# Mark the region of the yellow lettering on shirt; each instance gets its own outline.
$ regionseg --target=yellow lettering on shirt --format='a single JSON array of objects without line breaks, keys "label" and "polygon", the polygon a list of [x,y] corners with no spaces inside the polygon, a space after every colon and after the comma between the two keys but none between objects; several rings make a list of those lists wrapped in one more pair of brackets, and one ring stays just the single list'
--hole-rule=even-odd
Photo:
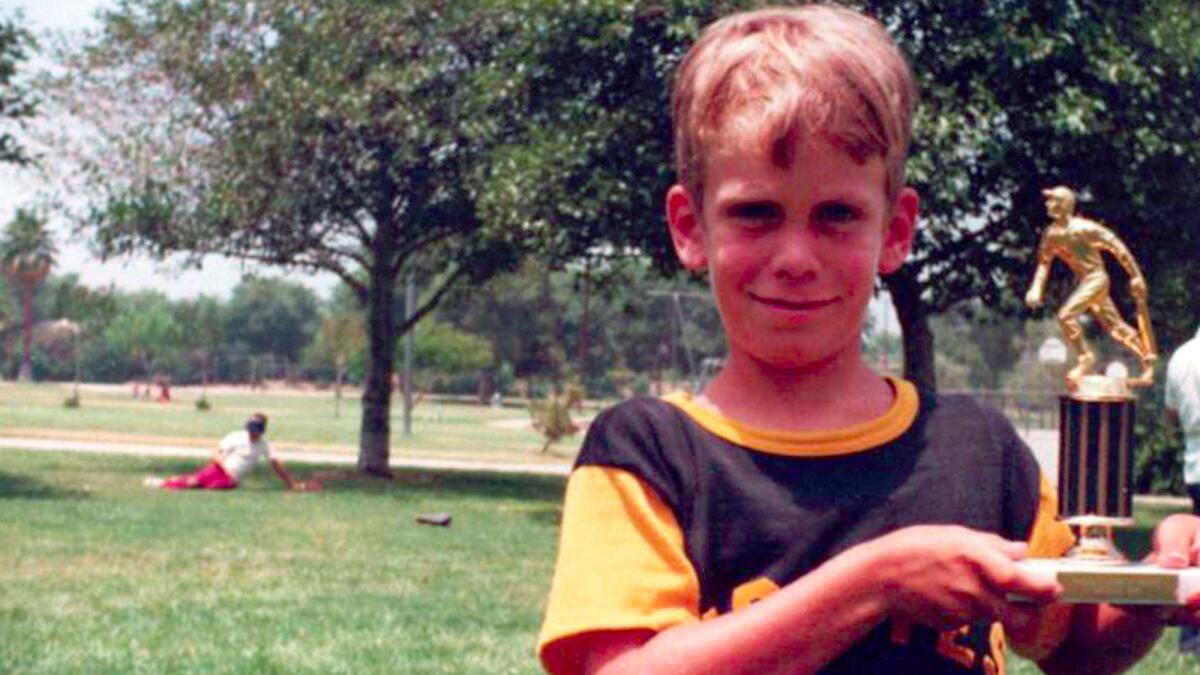
[{"label": "yellow lettering on shirt", "polygon": [[977,655],[974,650],[960,643],[959,638],[969,635],[970,626],[963,626],[958,629],[944,632],[939,635],[936,650],[938,654],[966,668],[972,668],[975,664]]},{"label": "yellow lettering on shirt", "polygon": [[740,585],[732,592],[732,611],[743,609],[779,590],[779,586],[769,578],[761,577]]}]

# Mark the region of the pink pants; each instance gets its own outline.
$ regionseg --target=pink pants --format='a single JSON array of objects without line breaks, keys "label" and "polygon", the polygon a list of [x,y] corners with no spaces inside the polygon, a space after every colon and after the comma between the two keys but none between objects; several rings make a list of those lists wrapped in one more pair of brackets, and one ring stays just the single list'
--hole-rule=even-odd
[{"label": "pink pants", "polygon": [[162,488],[174,490],[195,488],[219,490],[236,488],[237,484],[226,472],[219,463],[213,461],[198,471],[190,474],[183,474],[170,478],[163,483]]}]

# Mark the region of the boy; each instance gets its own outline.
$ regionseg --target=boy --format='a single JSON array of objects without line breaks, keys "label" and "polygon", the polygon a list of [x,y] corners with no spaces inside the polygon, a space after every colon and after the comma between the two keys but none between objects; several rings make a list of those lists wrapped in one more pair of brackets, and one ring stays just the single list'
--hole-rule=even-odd
[{"label": "boy", "polygon": [[[910,250],[919,198],[903,181],[914,90],[905,61],[880,24],[846,9],[816,5],[735,15],[710,26],[681,64],[672,98],[680,182],[666,194],[667,219],[676,252],[686,269],[707,272],[731,350],[722,370],[701,394],[632,399],[595,419],[568,484],[558,564],[540,642],[541,661],[550,672],[625,673],[685,672],[1002,673],[1005,635],[1048,670],[1122,668],[1152,646],[1162,627],[1154,613],[1049,604],[1062,589],[1026,574],[1014,563],[1029,554],[1061,555],[1073,542],[1069,531],[1054,519],[1055,499],[1030,453],[1003,417],[964,398],[923,396],[910,383],[873,374],[860,357],[860,332],[877,276],[899,269]],[[1158,561],[1174,565],[1193,563],[1198,520],[1186,515],[1165,520],[1155,537]],[[1010,592],[1037,599],[1038,605],[1007,603]]]},{"label": "boy", "polygon": [[264,437],[268,418],[263,413],[254,413],[246,422],[244,430],[231,432],[222,439],[214,451],[212,461],[197,471],[164,479],[150,477],[143,481],[146,486],[171,490],[194,489],[226,490],[236,488],[241,480],[255,467],[261,458],[266,458],[289,491],[315,491],[323,488],[319,481],[295,481],[280,460],[271,456],[269,446]]}]

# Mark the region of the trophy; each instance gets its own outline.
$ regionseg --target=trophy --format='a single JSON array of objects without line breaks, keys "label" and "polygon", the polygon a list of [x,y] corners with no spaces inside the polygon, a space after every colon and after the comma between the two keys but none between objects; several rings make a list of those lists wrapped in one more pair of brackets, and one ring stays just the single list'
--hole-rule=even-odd
[{"label": "trophy", "polygon": [[[1067,602],[1106,602],[1124,604],[1181,604],[1187,593],[1200,585],[1200,569],[1178,570],[1128,562],[1113,542],[1113,528],[1133,526],[1132,493],[1133,434],[1136,406],[1132,389],[1152,386],[1158,352],[1147,308],[1147,285],[1135,259],[1120,239],[1102,224],[1075,214],[1076,196],[1071,189],[1060,186],[1042,191],[1050,221],[1042,236],[1037,255],[1037,269],[1025,299],[1030,308],[1040,307],[1053,260],[1060,259],[1072,271],[1078,283],[1056,315],[1063,334],[1077,359],[1065,378],[1069,394],[1060,397],[1060,436],[1058,482],[1059,517],[1078,532],[1077,545],[1061,560],[1026,560],[1027,567],[1058,576]],[[1138,357],[1142,371],[1131,378],[1093,373],[1097,358],[1085,339],[1081,318],[1089,314],[1113,340]],[[1109,294],[1110,281],[1102,254],[1109,253],[1127,272],[1136,309],[1136,328],[1125,321]]]}]

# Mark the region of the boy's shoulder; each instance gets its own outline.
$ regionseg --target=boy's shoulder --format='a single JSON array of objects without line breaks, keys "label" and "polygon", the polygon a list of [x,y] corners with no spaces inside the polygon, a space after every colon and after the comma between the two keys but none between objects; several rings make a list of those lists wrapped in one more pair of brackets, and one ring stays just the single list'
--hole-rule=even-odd
[{"label": "boy's shoulder", "polygon": [[680,410],[659,396],[640,395],[625,400],[602,411],[591,423],[578,462],[583,463],[593,463],[616,460],[633,455],[654,454],[673,444],[663,438],[679,434],[688,422]]}]

